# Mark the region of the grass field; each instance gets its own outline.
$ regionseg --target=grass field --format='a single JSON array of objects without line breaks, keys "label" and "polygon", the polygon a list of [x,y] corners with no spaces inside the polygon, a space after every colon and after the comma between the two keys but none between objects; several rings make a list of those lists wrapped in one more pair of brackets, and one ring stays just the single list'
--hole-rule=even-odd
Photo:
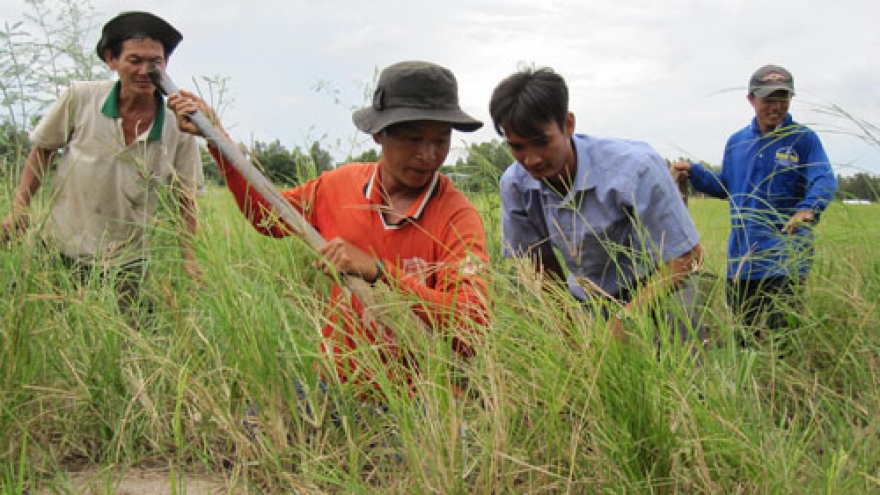
[{"label": "grass field", "polygon": [[[817,258],[803,310],[790,315],[793,330],[783,337],[788,353],[781,359],[773,346],[743,351],[733,344],[733,328],[722,304],[713,305],[713,343],[697,363],[686,349],[654,349],[649,321],[639,321],[641,338],[623,349],[608,342],[604,322],[588,320],[565,296],[538,292],[513,263],[501,263],[498,200],[493,196],[473,198],[485,219],[492,256],[493,323],[484,348],[468,363],[455,362],[441,340],[417,334],[407,339],[421,364],[418,401],[409,398],[406,390],[386,385],[387,412],[378,415],[346,400],[346,390],[318,391],[316,373],[325,363],[317,348],[329,282],[309,266],[312,257],[297,241],[262,238],[247,225],[224,190],[211,188],[201,200],[203,229],[196,248],[206,276],[198,283],[183,276],[172,225],[161,222],[154,237],[155,261],[147,290],[155,303],[155,317],[137,332],[116,311],[113,292],[96,280],[84,291],[70,284],[70,274],[42,249],[34,235],[0,252],[0,288],[3,292],[0,329],[0,494],[81,492],[71,483],[78,471],[97,473],[88,493],[116,493],[125,472],[157,470],[175,493],[199,493],[205,489],[185,479],[209,477],[222,493],[707,493],[880,493],[880,306],[880,206],[833,204],[818,228]],[[693,199],[690,206],[708,254],[707,271],[722,274],[728,224],[725,202]],[[241,426],[247,407],[258,405],[260,429],[252,436]],[[465,372],[471,393],[461,398],[452,393],[453,374]],[[297,399],[294,383],[305,386],[304,399]]]}]

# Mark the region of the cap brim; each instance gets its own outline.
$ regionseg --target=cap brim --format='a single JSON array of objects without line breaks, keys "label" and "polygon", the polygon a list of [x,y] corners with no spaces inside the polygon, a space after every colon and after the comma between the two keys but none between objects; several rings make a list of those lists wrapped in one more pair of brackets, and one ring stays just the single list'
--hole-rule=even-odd
[{"label": "cap brim", "polygon": [[396,108],[378,112],[372,107],[365,107],[353,113],[352,119],[356,127],[363,132],[370,134],[374,134],[391,125],[404,122],[421,121],[433,121],[449,123],[454,129],[464,132],[472,132],[481,128],[484,123],[459,110],[436,110],[405,108]]},{"label": "cap brim", "polygon": [[783,85],[779,85],[777,86],[763,86],[756,88],[752,90],[752,94],[760,98],[765,98],[769,96],[773,93],[777,91],[787,91],[792,97],[795,93],[792,87]]}]

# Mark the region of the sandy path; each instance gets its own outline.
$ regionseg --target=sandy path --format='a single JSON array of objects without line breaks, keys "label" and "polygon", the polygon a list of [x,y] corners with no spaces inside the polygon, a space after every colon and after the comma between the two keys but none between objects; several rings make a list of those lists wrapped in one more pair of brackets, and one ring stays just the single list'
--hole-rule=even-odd
[{"label": "sandy path", "polygon": [[54,487],[36,491],[30,491],[32,495],[67,493],[82,495],[172,495],[171,493],[193,495],[238,494],[246,493],[244,489],[232,486],[231,482],[216,477],[211,478],[206,475],[184,474],[181,480],[181,473],[175,473],[174,483],[177,487],[172,487],[172,475],[169,471],[134,469],[129,469],[123,473],[111,471],[86,471],[71,474],[67,481]]}]

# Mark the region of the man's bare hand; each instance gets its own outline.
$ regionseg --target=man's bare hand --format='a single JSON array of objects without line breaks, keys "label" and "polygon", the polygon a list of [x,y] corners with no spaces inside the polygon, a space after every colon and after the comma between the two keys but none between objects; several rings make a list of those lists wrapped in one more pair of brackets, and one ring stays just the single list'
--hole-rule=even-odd
[{"label": "man's bare hand", "polygon": [[813,212],[809,210],[803,210],[797,212],[791,217],[782,230],[783,233],[789,235],[794,235],[798,228],[799,228],[805,224],[811,224],[815,222],[815,216]]},{"label": "man's bare hand", "polygon": [[674,162],[670,164],[670,172],[674,179],[677,183],[681,177],[688,178],[689,176],[691,166],[690,162],[682,161],[680,162]]},{"label": "man's bare hand", "polygon": [[0,226],[0,240],[5,243],[21,237],[25,234],[29,225],[29,216],[25,213],[20,213],[10,212]]},{"label": "man's bare hand", "polygon": [[189,117],[197,111],[201,112],[218,130],[223,131],[216,113],[211,107],[194,93],[184,90],[180,90],[180,92],[168,96],[167,107],[174,112],[177,118],[178,128],[183,132],[204,137],[202,131],[193,123]]},{"label": "man's bare hand", "polygon": [[325,271],[329,273],[333,270],[340,273],[358,276],[368,281],[374,281],[379,275],[379,270],[376,257],[369,253],[367,253],[344,240],[340,238],[334,238],[326,243],[319,251],[324,258],[324,265]]}]

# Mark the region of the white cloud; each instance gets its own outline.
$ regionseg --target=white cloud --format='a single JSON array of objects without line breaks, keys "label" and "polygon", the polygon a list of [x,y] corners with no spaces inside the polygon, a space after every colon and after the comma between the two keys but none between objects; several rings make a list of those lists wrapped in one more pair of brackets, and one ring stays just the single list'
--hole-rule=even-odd
[{"label": "white cloud", "polygon": [[[568,79],[579,132],[646,140],[670,159],[684,154],[718,163],[728,135],[747,124],[753,112],[745,99],[745,85],[753,69],[770,62],[784,65],[794,73],[798,95],[791,108],[796,119],[816,126],[833,161],[845,172],[865,169],[880,174],[880,145],[866,146],[858,137],[864,134],[852,120],[880,124],[880,68],[869,59],[880,38],[875,22],[880,4],[854,0],[777,0],[771,4],[758,0],[627,0],[543,0],[448,0],[442,3],[399,0],[293,0],[215,1],[153,0],[149,8],[177,26],[186,36],[168,69],[180,86],[187,86],[193,77],[227,75],[234,100],[226,115],[244,139],[279,140],[289,146],[310,144],[300,141],[327,134],[331,141],[357,136],[350,120],[350,109],[365,102],[364,86],[372,81],[376,69],[402,59],[427,59],[446,65],[457,73],[464,110],[487,121],[489,96],[495,84],[523,63],[553,67]],[[94,0],[95,8],[108,18],[118,11],[144,8],[142,2],[127,0]],[[10,0],[0,7],[4,19],[20,19],[27,8],[23,0]],[[485,129],[466,138],[477,141],[496,137],[488,121]],[[854,119],[826,113],[833,104],[856,115]]]}]

